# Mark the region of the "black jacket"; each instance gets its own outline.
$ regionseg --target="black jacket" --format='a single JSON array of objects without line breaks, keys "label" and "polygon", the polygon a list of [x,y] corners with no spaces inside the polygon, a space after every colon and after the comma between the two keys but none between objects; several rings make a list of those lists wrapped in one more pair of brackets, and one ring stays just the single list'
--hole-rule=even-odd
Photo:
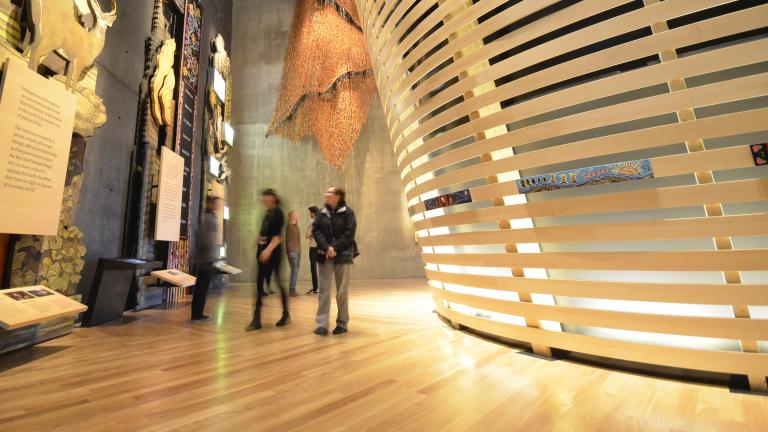
[{"label": "black jacket", "polygon": [[318,246],[318,261],[322,263],[326,260],[325,253],[329,247],[333,247],[337,254],[335,259],[335,263],[344,264],[351,264],[357,254],[357,247],[355,241],[355,237],[357,225],[355,214],[351,208],[347,207],[342,201],[334,211],[328,206],[322,209],[316,218],[313,227],[313,234]]},{"label": "black jacket", "polygon": [[210,210],[205,210],[202,217],[202,220],[199,226],[198,232],[196,252],[196,261],[201,264],[217,261],[220,256],[220,249],[221,245],[217,243],[218,235],[218,224],[216,214]]}]

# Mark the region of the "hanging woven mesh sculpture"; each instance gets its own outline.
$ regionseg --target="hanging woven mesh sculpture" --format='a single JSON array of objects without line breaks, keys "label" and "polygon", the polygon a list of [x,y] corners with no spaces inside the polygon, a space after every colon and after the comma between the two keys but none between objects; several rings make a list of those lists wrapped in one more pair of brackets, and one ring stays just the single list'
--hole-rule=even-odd
[{"label": "hanging woven mesh sculpture", "polygon": [[371,102],[376,90],[369,58],[360,26],[356,7],[353,0],[297,0],[290,41],[285,60],[281,86],[270,126],[266,134],[277,134],[295,142],[308,135],[316,138],[326,160],[340,171],[351,151],[367,118]]}]

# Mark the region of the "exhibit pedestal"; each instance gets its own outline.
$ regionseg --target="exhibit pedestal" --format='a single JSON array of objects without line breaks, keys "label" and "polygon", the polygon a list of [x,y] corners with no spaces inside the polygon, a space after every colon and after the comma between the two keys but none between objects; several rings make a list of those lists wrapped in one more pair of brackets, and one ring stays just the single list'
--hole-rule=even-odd
[{"label": "exhibit pedestal", "polygon": [[75,323],[74,317],[63,317],[33,325],[12,330],[0,330],[0,355],[13,351],[28,347],[57,338],[71,334]]},{"label": "exhibit pedestal", "polygon": [[77,314],[86,310],[85,306],[75,300],[60,294],[44,286],[31,286],[0,291],[0,354],[26,347],[71,333]]},{"label": "exhibit pedestal", "polygon": [[94,281],[88,296],[88,303],[89,309],[83,318],[83,326],[93,326],[119,318],[123,314],[136,271],[153,269],[161,267],[162,263],[158,261],[148,261],[130,258],[121,258],[119,259],[100,259],[98,265]]},{"label": "exhibit pedestal", "polygon": [[185,297],[186,288],[194,286],[196,283],[196,278],[179,270],[171,269],[166,270],[155,271],[150,274],[155,277],[156,277],[167,284],[164,288],[166,289],[166,302],[170,304],[180,302]]},{"label": "exhibit pedestal", "polygon": [[149,284],[138,282],[137,287],[137,304],[134,310],[138,311],[155,307],[162,305],[164,301],[164,288],[155,283]]}]

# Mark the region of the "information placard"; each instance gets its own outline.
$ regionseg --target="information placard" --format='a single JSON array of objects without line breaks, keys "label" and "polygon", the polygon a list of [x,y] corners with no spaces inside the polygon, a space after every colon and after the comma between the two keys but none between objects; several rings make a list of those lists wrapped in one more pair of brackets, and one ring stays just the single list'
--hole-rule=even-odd
[{"label": "information placard", "polygon": [[170,269],[168,270],[153,271],[151,275],[171,284],[180,287],[185,287],[194,286],[196,283],[196,278],[190,275],[179,270]]},{"label": "information placard", "polygon": [[218,271],[222,273],[224,273],[232,275],[238,275],[242,273],[242,270],[233,266],[227,264],[223,262],[219,262],[215,264],[214,263],[214,268]]},{"label": "information placard", "polygon": [[17,60],[9,58],[6,62],[0,85],[0,203],[0,232],[17,234],[52,235],[57,234],[76,107],[76,96],[65,90],[61,83],[42,77]]},{"label": "information placard", "polygon": [[46,321],[83,312],[87,310],[86,306],[43,286],[30,286],[28,287],[0,290],[0,328],[7,330],[11,330],[36,324]]},{"label": "information placard", "polygon": [[155,239],[162,241],[179,241],[182,215],[182,196],[184,169],[184,158],[164,146],[161,150],[160,177],[157,199]]}]

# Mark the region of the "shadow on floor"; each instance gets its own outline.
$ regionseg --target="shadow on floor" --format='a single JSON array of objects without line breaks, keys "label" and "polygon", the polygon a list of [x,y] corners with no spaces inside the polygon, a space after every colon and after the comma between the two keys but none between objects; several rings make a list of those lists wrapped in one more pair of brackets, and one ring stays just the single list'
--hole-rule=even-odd
[{"label": "shadow on floor", "polygon": [[4,372],[29,363],[33,362],[69,349],[67,346],[31,346],[1,355],[0,358],[0,373]]}]

